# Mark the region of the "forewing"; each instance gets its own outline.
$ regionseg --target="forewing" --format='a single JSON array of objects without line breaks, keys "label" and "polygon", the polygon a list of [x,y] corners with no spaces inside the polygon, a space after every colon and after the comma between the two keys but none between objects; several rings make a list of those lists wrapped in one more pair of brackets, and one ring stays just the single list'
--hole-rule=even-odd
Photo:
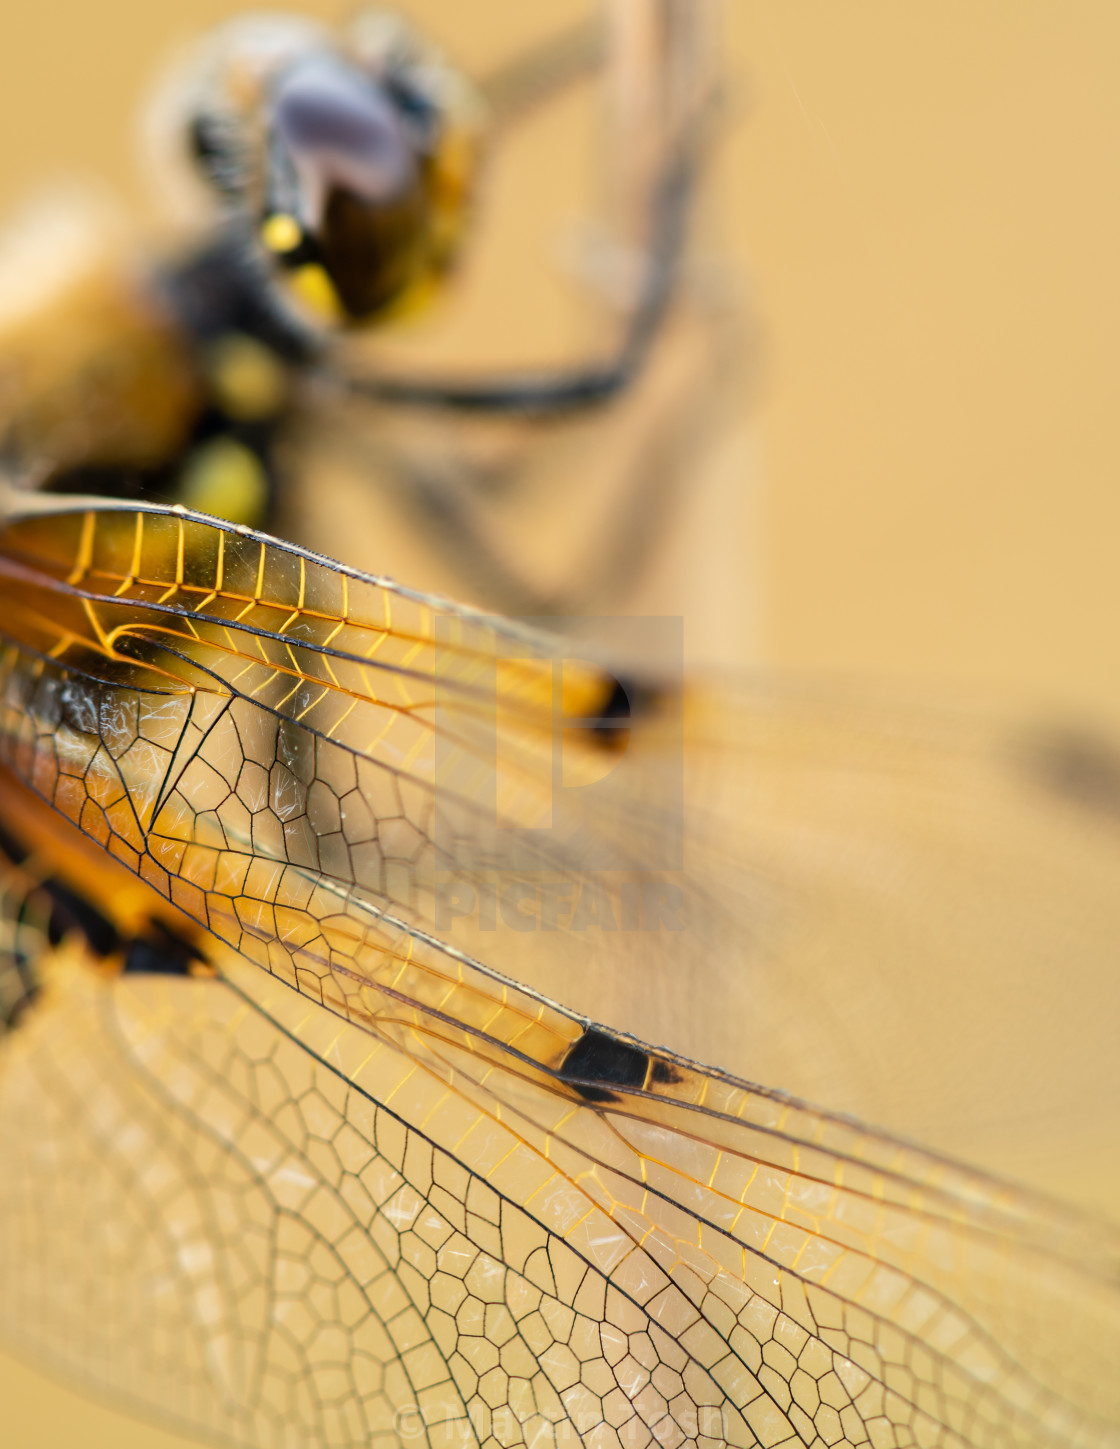
[{"label": "forewing", "polygon": [[[542,636],[335,566],[293,548],[180,513],[102,507],[11,523],[3,545],[8,684],[4,750],[14,769],[91,836],[224,940],[314,998],[348,1012],[373,976],[425,1001],[449,988],[423,942],[431,935],[602,1021],[754,1079],[774,1082],[1078,1201],[1108,1209],[1120,1174],[1115,1145],[1120,1058],[1110,1047],[1120,1000],[1113,946],[1120,932],[1120,814],[1105,787],[1070,792],[1024,735],[953,716],[763,688],[656,700],[618,750],[609,731],[567,726],[602,709],[613,679]],[[665,887],[673,910],[634,912],[634,899]]]}]

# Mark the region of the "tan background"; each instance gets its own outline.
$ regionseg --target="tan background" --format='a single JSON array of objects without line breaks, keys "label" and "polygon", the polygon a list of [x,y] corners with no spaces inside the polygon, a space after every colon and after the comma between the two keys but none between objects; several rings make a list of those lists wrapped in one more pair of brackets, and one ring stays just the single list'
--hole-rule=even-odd
[{"label": "tan background", "polygon": [[[755,316],[757,475],[752,482],[754,533],[730,540],[752,578],[757,611],[741,647],[772,665],[998,685],[1120,719],[1120,670],[1115,635],[1120,618],[1120,431],[1116,426],[1120,314],[1120,10],[1109,0],[945,0],[936,7],[856,0],[841,6],[797,0],[729,0],[740,113],[720,163],[725,239],[748,273]],[[219,0],[58,0],[0,13],[0,205],[9,206],[52,171],[95,171],[140,203],[141,184],[133,146],[135,104],[167,43],[239,8]],[[160,1448],[181,1441],[125,1422],[6,1362],[0,1365],[0,1436],[8,1449],[70,1445]],[[412,3],[468,62],[482,63],[566,7],[495,0]]]}]

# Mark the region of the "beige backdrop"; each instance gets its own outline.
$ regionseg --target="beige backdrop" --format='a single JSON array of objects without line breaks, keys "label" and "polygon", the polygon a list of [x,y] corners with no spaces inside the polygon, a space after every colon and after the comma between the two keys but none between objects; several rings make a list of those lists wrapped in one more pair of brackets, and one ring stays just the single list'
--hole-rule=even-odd
[{"label": "beige backdrop", "polygon": [[[1120,619],[1120,431],[1116,424],[1120,315],[1120,9],[1110,0],[945,0],[935,8],[880,0],[729,0],[737,117],[719,164],[725,241],[747,273],[755,323],[752,433],[759,462],[749,481],[751,505],[712,530],[712,552],[751,576],[739,584],[731,651],[772,665],[992,685],[1120,720],[1120,673],[1113,634]],[[0,12],[0,205],[8,206],[54,171],[97,172],[142,205],[132,119],[147,76],[169,42],[239,8],[223,0],[46,0]],[[159,1448],[181,1441],[122,1421],[9,1363],[0,1363],[0,1436],[8,1449],[69,1445]],[[494,0],[415,0],[411,5],[466,61],[482,64],[568,7]]]}]

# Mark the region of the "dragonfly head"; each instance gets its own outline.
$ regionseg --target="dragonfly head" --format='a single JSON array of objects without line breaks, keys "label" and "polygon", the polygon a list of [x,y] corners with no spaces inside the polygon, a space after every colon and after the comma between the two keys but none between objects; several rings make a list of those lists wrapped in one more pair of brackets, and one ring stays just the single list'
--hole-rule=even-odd
[{"label": "dragonfly head", "polygon": [[263,100],[259,237],[279,279],[320,324],[352,325],[413,308],[427,299],[448,271],[462,238],[476,164],[480,110],[464,81],[424,51],[407,30],[383,15],[369,17],[365,32],[351,37],[352,51],[315,49],[293,57],[273,75]]}]

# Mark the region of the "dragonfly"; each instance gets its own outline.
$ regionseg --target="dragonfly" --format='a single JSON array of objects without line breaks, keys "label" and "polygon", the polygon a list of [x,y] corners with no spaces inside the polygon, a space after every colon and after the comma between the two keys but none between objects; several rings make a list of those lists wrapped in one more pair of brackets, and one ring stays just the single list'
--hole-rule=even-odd
[{"label": "dragonfly", "polygon": [[[973,1075],[962,1118],[984,1117],[994,1075],[1019,1099],[1031,1133],[1112,1142],[1115,902],[1117,767],[1106,743],[1046,731],[982,739],[951,717],[921,728],[767,693],[721,696],[633,674],[514,623],[421,595],[246,529],[174,507],[12,495],[1,534],[6,1028],[0,1058],[2,1334],[60,1373],[201,1438],[226,1444],[1116,1444],[1119,1431],[1120,1236],[1110,1221],[675,1049],[685,999],[694,1018],[735,1017],[740,1048],[785,1031],[775,992],[786,976],[810,1031],[816,1002],[800,998],[814,954],[847,971],[817,1025],[839,1034],[843,1001],[869,1017],[864,1047],[897,1031],[902,1075],[951,1101]],[[916,1046],[914,992],[935,1021],[956,960],[979,1030],[944,1032],[931,1063]],[[508,889],[489,929],[462,908],[498,877]],[[1025,1035],[1022,1070],[1006,1052],[986,1079],[996,1026]],[[566,885],[569,904],[548,915],[542,880]],[[648,1016],[656,997],[659,1037],[624,1029]]]},{"label": "dragonfly", "polygon": [[[0,1091],[0,1331],[7,1343],[74,1382],[207,1441],[238,1444],[1116,1443],[1117,1230],[1067,1200],[1106,1204],[1113,1163],[1116,758],[1107,741],[749,687],[708,690],[515,624],[390,584],[231,522],[149,502],[117,458],[107,479],[82,441],[67,484],[8,440],[19,490],[5,498],[0,551],[4,653]],[[206,356],[218,427],[192,434],[167,493],[220,513],[242,472],[192,468],[208,441],[253,443],[243,395],[290,377],[242,335]],[[417,417],[478,411],[480,381],[356,379],[317,355],[298,375]],[[588,64],[582,39],[484,86],[506,114]],[[518,425],[575,407],[567,374],[484,384]],[[113,414],[127,423],[194,416],[175,399],[199,385],[190,365]],[[683,174],[659,155],[639,214],[648,236]],[[649,268],[628,335],[649,342],[670,269]],[[580,369],[578,390],[633,396],[632,367]],[[279,516],[296,501],[264,452],[264,502]],[[473,102],[447,77],[450,132],[470,132]],[[308,257],[282,245],[256,261],[294,274]],[[197,141],[215,165],[230,118]],[[492,549],[470,535],[480,573],[500,575]],[[426,520],[464,518],[418,491]],[[243,194],[230,187],[224,204],[244,224]],[[80,488],[142,497],[80,499]]]}]

